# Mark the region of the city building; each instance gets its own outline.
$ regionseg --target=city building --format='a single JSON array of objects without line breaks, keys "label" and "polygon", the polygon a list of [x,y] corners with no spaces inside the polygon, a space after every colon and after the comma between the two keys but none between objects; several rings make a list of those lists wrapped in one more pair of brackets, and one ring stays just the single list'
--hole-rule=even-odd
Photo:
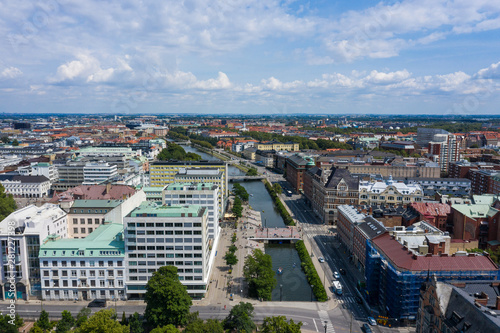
[{"label": "city building", "polygon": [[471,181],[472,193],[477,194],[485,194],[489,193],[493,194],[494,190],[493,187],[494,181],[493,177],[500,175],[500,170],[493,170],[475,169],[471,169],[468,173],[468,177]]},{"label": "city building", "polygon": [[62,192],[74,187],[80,186],[84,181],[84,167],[86,162],[68,160],[61,164],[54,164],[57,168],[59,176],[59,180],[52,185],[52,190]]},{"label": "city building", "polygon": [[293,189],[297,192],[303,191],[303,182],[305,172],[316,165],[311,157],[304,157],[300,155],[296,154],[287,158],[286,169],[286,179],[290,184]]},{"label": "city building", "polygon": [[410,155],[415,152],[415,146],[413,142],[409,141],[387,141],[380,143],[380,148],[382,148],[388,150],[394,150],[403,151]]},{"label": "city building", "polygon": [[379,204],[396,205],[406,205],[415,202],[421,202],[424,196],[422,187],[418,184],[405,184],[401,182],[394,182],[391,175],[388,180],[384,182],[378,181],[373,182],[371,181],[361,181],[359,185],[359,203],[362,205],[375,205]]},{"label": "city building", "polygon": [[451,281],[441,282],[437,280],[436,276],[430,276],[422,286],[420,290],[420,299],[416,327],[416,333],[439,332],[500,332],[500,281],[496,279],[489,281]]},{"label": "city building", "polygon": [[[1,245],[0,270],[1,281],[0,286],[0,292],[2,299],[7,298],[7,293],[10,289],[10,277],[12,273],[15,277],[16,285],[16,298],[21,299],[28,300],[33,297],[37,298],[41,296],[41,280],[39,260],[39,254],[40,246],[47,240],[51,238],[67,238],[67,214],[55,204],[45,204],[40,207],[33,205],[22,208],[12,213],[0,222],[0,241]],[[15,267],[12,269],[9,265],[7,255],[15,255],[14,259]],[[14,226],[14,235],[10,234]],[[10,251],[14,246],[14,252]]]},{"label": "city building", "polygon": [[428,144],[429,151],[428,155],[433,161],[439,163],[441,171],[444,173],[448,172],[449,163],[454,162],[460,160],[460,156],[459,149],[460,149],[459,142],[455,135],[449,133],[447,134],[438,134],[434,135],[433,140]]},{"label": "city building", "polygon": [[416,214],[412,222],[406,225],[407,227],[417,221],[425,221],[436,227],[442,231],[452,231],[453,227],[453,223],[451,211],[451,206],[447,204],[442,203],[420,202],[414,202],[410,204],[410,210]]},{"label": "city building", "polygon": [[128,299],[143,299],[147,282],[154,272],[161,267],[167,265],[175,265],[178,269],[180,281],[186,286],[189,294],[194,298],[198,299],[204,297],[209,282],[209,278],[212,267],[209,258],[211,250],[209,246],[209,239],[207,229],[207,222],[208,212],[206,208],[197,205],[183,206],[160,206],[150,202],[145,202],[125,217],[125,260],[128,271],[126,275],[126,293]]},{"label": "city building", "polygon": [[117,166],[107,163],[98,162],[94,163],[86,163],[83,169],[83,173],[84,177],[83,185],[101,184],[117,176]]},{"label": "city building", "polygon": [[[413,249],[399,242],[397,233],[392,235],[386,233],[367,241],[367,246],[365,270],[366,289],[363,293],[370,304],[377,304],[385,316],[400,321],[415,321],[419,307],[420,287],[426,280],[428,276],[436,275],[439,281],[452,279],[457,280],[488,280],[497,279],[499,274],[498,266],[486,255],[482,255],[462,253],[434,255],[432,253]],[[426,238],[425,232],[421,235],[423,242]]]},{"label": "city building", "polygon": [[472,184],[470,179],[464,178],[425,178],[422,177],[418,178],[400,178],[395,180],[403,182],[407,184],[418,184],[423,188],[424,196],[429,197],[434,197],[438,193],[441,195],[452,195],[456,197],[469,197],[471,193]]},{"label": "city building", "polygon": [[50,181],[52,183],[57,181],[59,177],[57,168],[53,165],[49,163],[43,162],[34,163],[26,166],[20,166],[17,170],[18,173],[23,176],[43,176],[47,177]]},{"label": "city building", "polygon": [[435,135],[438,134],[446,135],[450,133],[442,129],[436,128],[419,128],[418,127],[417,132],[416,144],[420,146],[421,147],[428,147],[429,143],[433,140]]},{"label": "city building", "polygon": [[456,204],[452,205],[453,233],[453,238],[464,240],[479,240],[479,247],[484,249],[489,241],[499,240],[500,210],[493,208],[491,203],[475,203],[473,204]]},{"label": "city building", "polygon": [[120,300],[125,299],[125,256],[122,224],[105,224],[99,226],[84,239],[50,239],[41,245],[39,254],[40,264],[42,296],[43,300],[90,300],[97,299]]},{"label": "city building", "polygon": [[15,197],[35,198],[39,198],[46,197],[49,193],[51,186],[50,179],[44,176],[31,176],[9,175],[0,175],[0,183],[5,187],[5,193],[11,194]]},{"label": "city building", "polygon": [[283,150],[288,151],[299,151],[299,143],[290,142],[284,143],[276,141],[273,141],[269,142],[259,142],[255,144],[255,148],[258,150],[269,151],[279,151]]}]

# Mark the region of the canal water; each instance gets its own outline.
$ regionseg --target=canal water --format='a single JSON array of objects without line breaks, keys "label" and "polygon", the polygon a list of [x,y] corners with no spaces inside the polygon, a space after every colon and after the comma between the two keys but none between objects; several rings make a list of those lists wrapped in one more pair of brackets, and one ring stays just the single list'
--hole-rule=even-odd
[{"label": "canal water", "polygon": [[[278,283],[272,293],[272,301],[311,301],[311,289],[304,273],[301,269],[299,256],[293,244],[267,244],[264,251],[272,257],[273,269],[276,273],[280,267],[284,273],[276,276]],[[265,223],[266,227],[276,227],[280,228],[285,227],[283,220],[275,208],[271,197],[261,181],[241,182],[240,183],[247,191],[251,195],[249,199],[249,203],[252,209],[260,212],[263,224]],[[190,146],[183,146],[186,152],[192,152],[200,155],[203,159],[210,160],[219,160],[211,155],[210,155]],[[244,175],[244,172],[233,166],[229,166],[228,174],[233,176]]]}]

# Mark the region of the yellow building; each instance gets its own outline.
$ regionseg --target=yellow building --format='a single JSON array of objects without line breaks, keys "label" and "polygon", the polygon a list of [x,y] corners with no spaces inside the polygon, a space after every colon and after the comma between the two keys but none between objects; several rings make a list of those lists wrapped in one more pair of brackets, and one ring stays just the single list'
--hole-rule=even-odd
[{"label": "yellow building", "polygon": [[283,143],[275,141],[270,141],[272,142],[258,143],[257,143],[255,147],[259,150],[265,151],[269,151],[273,150],[278,151],[284,150],[289,151],[299,151],[299,143],[290,142],[286,143]]}]

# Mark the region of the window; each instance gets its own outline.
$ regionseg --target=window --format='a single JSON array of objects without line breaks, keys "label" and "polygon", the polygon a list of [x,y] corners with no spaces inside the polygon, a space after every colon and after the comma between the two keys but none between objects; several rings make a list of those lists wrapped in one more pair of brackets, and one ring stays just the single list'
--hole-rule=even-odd
[{"label": "window", "polygon": [[81,228],[80,231],[81,233],[85,233],[86,228],[85,230],[85,228]]},{"label": "window", "polygon": [[100,287],[105,287],[105,281],[104,280],[101,280],[99,281]]},{"label": "window", "polygon": [[78,219],[77,218],[73,218],[73,224],[78,224]]},{"label": "window", "polygon": [[97,286],[96,285],[96,281],[95,280],[91,280],[90,282],[90,286],[93,287]]},{"label": "window", "polygon": [[95,277],[95,270],[91,270],[89,271],[90,277]]},{"label": "window", "polygon": [[73,233],[78,234],[78,228],[73,228]]},{"label": "window", "polygon": [[85,219],[83,218],[80,219],[80,224],[85,224]]},{"label": "window", "polygon": [[87,219],[87,224],[92,224],[92,219],[90,218]]}]

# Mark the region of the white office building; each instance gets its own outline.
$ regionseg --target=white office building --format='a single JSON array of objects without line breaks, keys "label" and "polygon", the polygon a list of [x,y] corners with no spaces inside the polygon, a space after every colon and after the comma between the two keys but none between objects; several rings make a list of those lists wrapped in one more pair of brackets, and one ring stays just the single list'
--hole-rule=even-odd
[{"label": "white office building", "polygon": [[194,298],[198,299],[204,297],[207,287],[211,269],[209,258],[210,251],[207,224],[208,210],[204,207],[195,205],[185,206],[167,206],[145,201],[144,203],[129,214],[124,220],[125,230],[125,259],[127,272],[126,293],[128,299],[143,299],[146,291],[145,287],[153,272],[166,265],[172,265],[177,266],[180,280],[187,288],[188,293]]},{"label": "white office building", "polygon": [[92,184],[100,184],[116,176],[117,176],[117,166],[102,162],[98,162],[94,163],[92,162],[86,164],[83,169],[84,175],[84,180],[83,184],[87,185]]},{"label": "white office building", "polygon": [[[10,281],[11,274],[15,276],[16,286],[16,298],[28,300],[32,297],[40,297],[41,285],[39,259],[39,252],[41,244],[49,239],[67,238],[67,213],[55,204],[46,204],[40,207],[33,205],[27,206],[12,213],[2,221],[0,223],[0,240],[1,246],[0,267],[1,284],[0,286],[2,299],[6,297],[6,292],[11,290]],[[11,255],[14,254],[15,266],[13,271],[8,265],[7,255]],[[14,242],[14,246],[12,249],[12,243],[9,244],[9,240]],[[9,234],[14,229],[14,235]]]}]

